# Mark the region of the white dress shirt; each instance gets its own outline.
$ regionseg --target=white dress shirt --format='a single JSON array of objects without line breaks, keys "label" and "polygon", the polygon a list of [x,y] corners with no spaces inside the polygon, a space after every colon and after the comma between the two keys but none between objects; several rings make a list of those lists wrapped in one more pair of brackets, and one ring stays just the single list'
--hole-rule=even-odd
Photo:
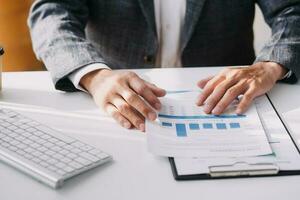
[{"label": "white dress shirt", "polygon": [[[159,44],[159,49],[157,53],[157,57],[155,65],[158,67],[181,67],[180,37],[184,23],[186,8],[186,0],[154,0],[155,16],[156,26]],[[90,64],[75,71],[69,75],[69,78],[72,82],[75,87],[80,90],[85,91],[80,85],[79,83],[82,77],[88,73],[100,69],[109,68],[108,66],[102,63],[93,63],[95,64]]]}]

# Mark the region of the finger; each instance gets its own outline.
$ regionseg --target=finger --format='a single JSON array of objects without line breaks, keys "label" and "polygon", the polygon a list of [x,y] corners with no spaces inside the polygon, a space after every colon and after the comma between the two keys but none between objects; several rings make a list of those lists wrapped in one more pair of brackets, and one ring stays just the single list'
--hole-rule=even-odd
[{"label": "finger", "polygon": [[205,86],[214,76],[210,76],[208,77],[207,77],[199,81],[198,80],[197,86],[198,84],[198,88],[199,86],[202,90]]},{"label": "finger", "polygon": [[131,122],[134,126],[135,127],[140,130],[143,131],[145,130],[145,126],[143,117],[139,115],[135,112],[134,108],[133,108],[121,97],[115,97],[111,102],[123,116]]},{"label": "finger", "polygon": [[252,102],[255,97],[257,96],[257,92],[255,87],[253,87],[251,88],[245,92],[245,93],[242,98],[240,103],[238,105],[236,111],[237,114],[241,114],[245,112],[248,109]]},{"label": "finger", "polygon": [[218,115],[222,113],[239,95],[244,93],[246,91],[248,86],[245,81],[240,81],[240,82],[228,89],[224,95],[212,111],[212,114]]},{"label": "finger", "polygon": [[142,98],[129,88],[127,90],[125,89],[120,92],[120,94],[125,101],[131,106],[134,108],[146,118],[152,121],[153,121],[157,118],[156,113]]},{"label": "finger", "polygon": [[106,104],[105,109],[108,114],[116,120],[119,124],[125,128],[130,129],[132,125],[117,109],[114,105],[110,104]]},{"label": "finger", "polygon": [[[152,91],[148,85],[141,79],[137,77],[130,80],[129,81],[129,85],[135,92],[141,96],[153,107],[158,110],[161,108],[161,104],[158,98]],[[139,104],[138,106],[140,106]],[[146,115],[145,117],[147,117]]]},{"label": "finger", "polygon": [[227,79],[229,80],[225,80],[222,82],[217,86],[206,100],[204,104],[203,111],[206,113],[210,113],[218,103],[224,95],[228,89],[234,85],[237,81],[233,79]]},{"label": "finger", "polygon": [[213,91],[216,86],[224,80],[224,77],[220,76],[216,76],[209,81],[208,82],[201,93],[198,97],[196,101],[196,104],[199,106],[203,105],[203,104],[207,98]]},{"label": "finger", "polygon": [[150,83],[146,81],[145,82],[146,84],[152,91],[157,97],[162,97],[166,95],[166,90],[163,89],[158,87],[154,84]]}]

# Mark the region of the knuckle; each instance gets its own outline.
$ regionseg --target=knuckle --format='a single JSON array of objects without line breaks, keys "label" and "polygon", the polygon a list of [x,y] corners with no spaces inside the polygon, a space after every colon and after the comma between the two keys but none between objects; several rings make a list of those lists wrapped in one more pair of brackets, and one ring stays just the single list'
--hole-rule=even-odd
[{"label": "knuckle", "polygon": [[243,97],[244,101],[246,101],[247,102],[252,100],[253,96],[252,94],[245,94]]},{"label": "knuckle", "polygon": [[236,95],[237,91],[237,89],[235,88],[230,88],[227,90],[227,94],[228,96],[232,96]]},{"label": "knuckle", "polygon": [[141,109],[140,109],[143,114],[148,114],[150,111],[150,109],[145,106],[142,106]]},{"label": "knuckle", "polygon": [[125,73],[126,76],[130,78],[133,78],[137,76],[134,72],[129,71]]},{"label": "knuckle", "polygon": [[114,81],[118,84],[124,83],[123,82],[125,78],[123,77],[125,76],[120,75],[116,75],[115,80]]},{"label": "knuckle", "polygon": [[126,113],[130,110],[130,106],[129,105],[124,103],[125,104],[121,104],[118,109],[120,109],[118,110],[122,113]]},{"label": "knuckle", "polygon": [[210,105],[215,105],[217,103],[217,99],[214,97],[210,97],[208,98],[206,103]]},{"label": "knuckle", "polygon": [[143,93],[147,88],[148,87],[144,84],[140,84],[136,89],[136,92],[140,94],[141,93]]},{"label": "knuckle", "polygon": [[126,101],[127,99],[127,102],[131,103],[137,101],[135,100],[139,97],[137,95],[133,93],[129,93],[127,96]]}]

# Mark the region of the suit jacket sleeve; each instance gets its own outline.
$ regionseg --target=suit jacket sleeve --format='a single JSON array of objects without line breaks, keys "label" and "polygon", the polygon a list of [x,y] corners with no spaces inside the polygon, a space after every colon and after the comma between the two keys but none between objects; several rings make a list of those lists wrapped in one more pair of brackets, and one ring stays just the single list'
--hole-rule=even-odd
[{"label": "suit jacket sleeve", "polygon": [[257,0],[258,3],[264,15],[265,20],[272,29],[272,36],[270,40],[265,45],[257,57],[256,62],[261,61],[271,61],[276,62],[282,65],[290,70],[294,73],[292,77],[291,82],[295,82],[295,78],[300,78],[300,0]]},{"label": "suit jacket sleeve", "polygon": [[28,25],[30,29],[34,50],[38,58],[43,61],[47,68],[50,72],[56,88],[65,91],[76,91],[76,89],[68,77],[69,74],[78,69],[89,64],[96,63],[106,63],[97,50],[85,37],[85,27],[87,23],[89,12],[87,5],[87,0],[38,0],[32,5],[28,20]]}]

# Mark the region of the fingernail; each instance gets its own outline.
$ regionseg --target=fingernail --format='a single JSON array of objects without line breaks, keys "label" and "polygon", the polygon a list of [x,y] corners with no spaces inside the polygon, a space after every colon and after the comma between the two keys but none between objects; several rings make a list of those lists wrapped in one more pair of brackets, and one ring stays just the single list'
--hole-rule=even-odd
[{"label": "fingernail", "polygon": [[156,113],[152,112],[151,111],[148,115],[148,118],[152,121],[154,121],[156,118]]},{"label": "fingernail", "polygon": [[221,111],[220,107],[215,107],[212,111],[213,114],[217,114],[221,113]]},{"label": "fingernail", "polygon": [[142,131],[145,131],[145,123],[144,125],[143,123],[139,125],[139,129]]},{"label": "fingernail", "polygon": [[132,126],[131,125],[129,122],[123,122],[123,126],[128,129]]},{"label": "fingernail", "polygon": [[156,109],[159,110],[161,109],[161,104],[160,103],[156,103],[155,106]]},{"label": "fingernail", "polygon": [[236,109],[236,114],[241,115],[242,114],[242,110],[239,108]]},{"label": "fingernail", "polygon": [[209,104],[205,104],[207,105],[204,105],[203,110],[205,113],[209,113],[211,109],[211,106]]}]

